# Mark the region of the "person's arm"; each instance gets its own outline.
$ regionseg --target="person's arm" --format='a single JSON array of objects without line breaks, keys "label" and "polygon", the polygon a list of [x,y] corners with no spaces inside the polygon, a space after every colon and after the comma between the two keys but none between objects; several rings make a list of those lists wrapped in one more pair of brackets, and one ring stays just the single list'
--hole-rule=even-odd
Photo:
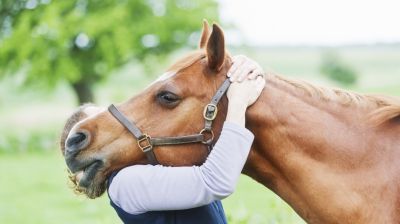
[{"label": "person's arm", "polygon": [[109,196],[114,203],[125,211],[132,214],[140,214],[148,211],[171,210],[185,209],[202,206],[229,196],[234,190],[252,143],[253,137],[252,133],[243,127],[232,122],[226,122],[224,126],[219,139],[206,161],[202,166],[185,167],[166,167],[159,165],[155,166],[149,165],[137,165],[128,167],[121,170],[114,178],[109,188]]},{"label": "person's arm", "polygon": [[[245,81],[240,84],[236,82],[232,84],[227,94],[229,101],[226,121],[224,125],[219,139],[206,161],[202,166],[184,167],[171,167],[144,165],[138,165],[125,168],[118,173],[114,178],[108,190],[111,200],[118,206],[127,212],[133,214],[139,214],[149,211],[186,209],[205,205],[228,196],[234,191],[236,184],[247,157],[254,137],[248,130],[244,128],[245,122],[245,112],[247,107],[253,103],[258,97],[265,83],[261,77],[250,81]],[[231,79],[236,77],[244,72],[251,73],[248,69],[243,71],[231,73]]]}]

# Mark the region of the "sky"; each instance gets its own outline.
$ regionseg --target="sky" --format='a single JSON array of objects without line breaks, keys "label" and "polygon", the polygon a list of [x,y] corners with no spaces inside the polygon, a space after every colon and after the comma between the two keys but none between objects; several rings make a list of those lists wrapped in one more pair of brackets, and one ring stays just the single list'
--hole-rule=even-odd
[{"label": "sky", "polygon": [[265,45],[269,46],[278,45],[319,45],[334,46],[339,45],[385,43],[400,42],[400,0],[290,0],[219,0],[221,5],[220,10],[222,23],[225,24],[233,23],[239,30],[227,34],[227,42],[233,44],[238,44],[242,41],[250,45]]}]

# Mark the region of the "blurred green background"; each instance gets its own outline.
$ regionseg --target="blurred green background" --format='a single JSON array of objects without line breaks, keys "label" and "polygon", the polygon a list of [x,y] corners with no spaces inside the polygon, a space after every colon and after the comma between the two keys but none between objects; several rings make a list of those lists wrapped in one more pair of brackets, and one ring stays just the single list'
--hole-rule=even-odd
[{"label": "blurred green background", "polygon": [[[45,0],[0,0],[0,205],[0,223],[120,223],[119,219],[109,205],[107,197],[91,200],[76,195],[68,188],[66,167],[59,150],[57,141],[65,120],[80,102],[93,101],[103,106],[113,102],[120,102],[140,91],[160,74],[173,61],[196,47],[200,32],[202,19],[206,17],[210,21],[220,21],[220,4],[213,0],[200,1],[170,0],[137,0],[133,1],[87,0],[55,1]],[[400,44],[349,45],[332,47],[314,46],[279,47],[269,46],[253,46],[246,42],[233,46],[227,41],[229,51],[234,54],[245,54],[255,59],[267,70],[323,85],[337,86],[365,93],[390,94],[400,96]],[[243,175],[235,194],[223,201],[230,223],[304,223],[282,200],[267,189]],[[230,30],[235,30],[235,24],[225,21],[221,25]]]}]

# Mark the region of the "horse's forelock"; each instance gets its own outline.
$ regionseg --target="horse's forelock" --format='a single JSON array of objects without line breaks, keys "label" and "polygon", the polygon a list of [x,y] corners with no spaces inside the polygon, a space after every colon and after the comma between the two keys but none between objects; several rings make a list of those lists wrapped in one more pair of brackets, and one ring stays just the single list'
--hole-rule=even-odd
[{"label": "horse's forelock", "polygon": [[65,149],[65,145],[66,137],[67,139],[69,133],[74,126],[75,124],[84,119],[87,115],[85,112],[85,108],[88,108],[86,107],[91,106],[91,104],[84,104],[74,111],[72,115],[67,119],[66,124],[65,124],[61,134],[60,143],[60,147],[63,154],[64,154]]}]

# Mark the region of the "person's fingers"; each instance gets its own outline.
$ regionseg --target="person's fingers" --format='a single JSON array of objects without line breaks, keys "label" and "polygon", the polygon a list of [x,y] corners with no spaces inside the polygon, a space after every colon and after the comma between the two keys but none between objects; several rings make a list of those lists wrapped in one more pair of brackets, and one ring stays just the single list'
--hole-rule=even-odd
[{"label": "person's fingers", "polygon": [[236,65],[238,66],[234,67],[231,71],[230,69],[230,73],[229,77],[230,77],[232,81],[236,81],[240,75],[241,73],[241,71],[245,63],[244,61],[238,61]]},{"label": "person's fingers", "polygon": [[258,65],[252,61],[248,60],[246,60],[242,65],[241,67],[236,70],[236,72],[235,72],[238,78],[237,81],[241,82],[242,81],[246,79],[251,73],[254,70],[258,68]]},{"label": "person's fingers", "polygon": [[233,64],[235,64],[237,62],[244,62],[250,59],[246,58],[248,57],[244,55],[237,55],[232,58]]},{"label": "person's fingers", "polygon": [[228,77],[232,77],[231,76],[244,61],[244,60],[240,55],[238,56],[234,56],[232,61],[232,65],[228,72]]},{"label": "person's fingers", "polygon": [[245,80],[252,71],[255,68],[251,65],[247,64],[248,65],[243,65],[237,73],[238,73],[237,80],[239,82],[241,82]]},{"label": "person's fingers", "polygon": [[260,93],[264,87],[266,83],[265,79],[263,78],[265,77],[259,76],[256,78],[257,83],[256,84],[256,88]]},{"label": "person's fingers", "polygon": [[247,101],[248,106],[253,104],[259,97],[265,85],[265,80],[263,77],[259,76],[257,78],[253,79],[247,79],[247,78],[242,82],[241,83],[237,82],[232,83],[229,89],[228,90],[227,95],[229,100],[238,100]]},{"label": "person's fingers", "polygon": [[246,62],[246,57],[242,55],[238,55],[233,57],[233,63],[227,74],[228,77],[231,77],[237,75],[237,72],[236,72],[238,69],[239,68]]},{"label": "person's fingers", "polygon": [[255,81],[256,82],[255,85],[254,90],[255,88],[255,98],[254,98],[252,103],[254,103],[260,96],[263,89],[265,85],[265,80],[260,76],[256,78]]},{"label": "person's fingers", "polygon": [[255,79],[258,75],[262,75],[263,74],[263,70],[260,68],[258,64],[253,61],[247,60],[242,66],[242,68],[238,69],[237,72],[239,74],[238,78],[239,77],[238,81],[241,82],[246,79]]},{"label": "person's fingers", "polygon": [[258,76],[263,75],[263,70],[261,68],[257,68],[251,72],[248,76],[248,79],[256,79]]},{"label": "person's fingers", "polygon": [[262,75],[258,75],[260,76],[257,76],[255,80],[259,83],[263,83],[265,81],[263,76]]}]

